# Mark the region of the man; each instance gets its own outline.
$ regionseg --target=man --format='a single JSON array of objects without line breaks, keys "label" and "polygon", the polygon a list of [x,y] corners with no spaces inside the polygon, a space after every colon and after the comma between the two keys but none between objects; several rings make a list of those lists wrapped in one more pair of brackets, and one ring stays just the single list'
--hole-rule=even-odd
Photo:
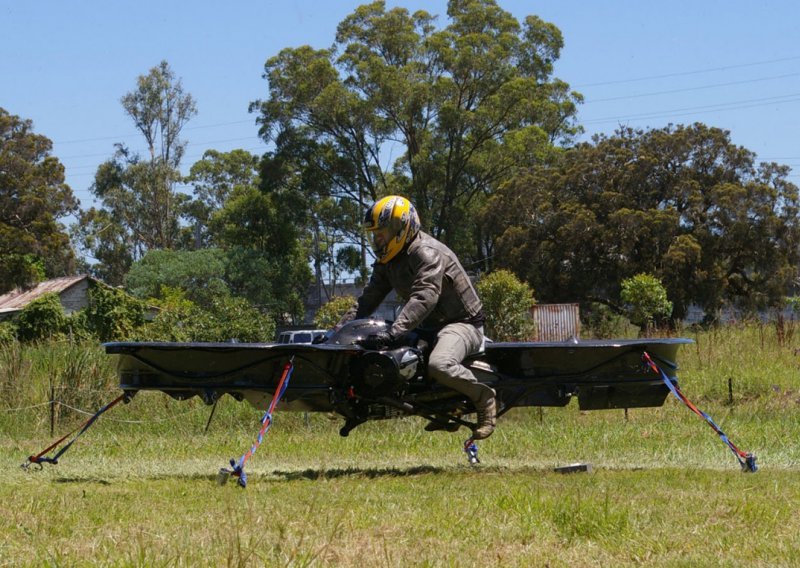
[{"label": "man", "polygon": [[[414,207],[405,197],[389,196],[378,201],[366,212],[364,224],[370,235],[376,258],[372,275],[357,302],[343,317],[337,327],[353,319],[370,316],[393,288],[406,303],[389,331],[370,338],[370,348],[382,349],[404,334],[420,326],[436,329],[436,339],[428,363],[428,372],[434,380],[465,395],[474,403],[478,417],[473,439],[486,439],[494,431],[496,419],[495,392],[489,386],[479,383],[471,371],[462,365],[464,359],[482,348],[484,340],[483,331],[484,316],[480,299],[456,256],[447,246],[420,230],[420,220]],[[428,429],[438,429],[433,422]]]}]

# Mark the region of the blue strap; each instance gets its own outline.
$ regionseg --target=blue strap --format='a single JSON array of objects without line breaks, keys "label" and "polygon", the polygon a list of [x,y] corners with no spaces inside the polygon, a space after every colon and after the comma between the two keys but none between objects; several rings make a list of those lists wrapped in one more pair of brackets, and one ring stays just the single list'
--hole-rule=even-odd
[{"label": "blue strap", "polygon": [[744,472],[753,472],[757,471],[756,458],[754,454],[744,452],[735,446],[709,415],[697,407],[683,394],[679,388],[659,366],[655,362],[647,352],[643,352],[643,359],[651,369],[659,374],[663,381],[675,397],[686,405],[691,410],[699,416],[703,418],[735,455],[741,467]]},{"label": "blue strap", "polygon": [[284,368],[280,381],[272,400],[268,408],[261,419],[261,427],[256,441],[245,454],[240,457],[238,463],[233,459],[229,460],[232,468],[228,473],[237,477],[239,486],[246,487],[247,477],[244,471],[245,462],[255,453],[262,442],[272,423],[272,415],[275,408],[285,392],[288,386],[294,367],[293,363],[294,357],[292,357]]}]

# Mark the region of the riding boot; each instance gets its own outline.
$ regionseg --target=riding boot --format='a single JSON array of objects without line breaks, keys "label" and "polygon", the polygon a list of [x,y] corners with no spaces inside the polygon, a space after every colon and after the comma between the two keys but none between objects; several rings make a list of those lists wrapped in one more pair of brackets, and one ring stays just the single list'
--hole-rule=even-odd
[{"label": "riding boot", "polygon": [[476,403],[477,417],[477,425],[473,432],[473,439],[480,440],[488,438],[494,431],[496,423],[496,400],[493,396],[483,401]]}]

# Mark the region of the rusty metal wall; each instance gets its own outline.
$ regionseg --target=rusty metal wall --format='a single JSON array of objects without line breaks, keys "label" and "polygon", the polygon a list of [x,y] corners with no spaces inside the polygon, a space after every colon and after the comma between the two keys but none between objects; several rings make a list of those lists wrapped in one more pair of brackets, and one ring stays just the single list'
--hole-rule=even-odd
[{"label": "rusty metal wall", "polygon": [[564,341],[571,338],[580,339],[580,331],[579,305],[575,303],[568,304],[548,304],[536,305],[531,309],[531,314],[536,327],[534,341],[549,342]]}]

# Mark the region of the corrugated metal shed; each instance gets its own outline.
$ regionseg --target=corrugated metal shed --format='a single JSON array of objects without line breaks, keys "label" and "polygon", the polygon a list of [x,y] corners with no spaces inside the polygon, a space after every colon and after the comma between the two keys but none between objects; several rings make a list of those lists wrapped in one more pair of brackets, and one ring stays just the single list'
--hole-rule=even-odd
[{"label": "corrugated metal shed", "polygon": [[571,338],[579,339],[580,333],[579,305],[575,303],[567,304],[547,304],[535,305],[530,311],[536,327],[534,340],[544,342],[555,342],[567,340]]},{"label": "corrugated metal shed", "polygon": [[[55,293],[61,296],[66,292],[77,285],[81,284],[85,287],[88,282],[89,275],[82,275],[78,276],[73,276],[57,278],[41,282],[33,288],[27,290],[17,289],[0,296],[0,314],[7,314],[20,311],[27,305],[34,300],[49,292]],[[65,305],[65,311],[73,306]]]}]

